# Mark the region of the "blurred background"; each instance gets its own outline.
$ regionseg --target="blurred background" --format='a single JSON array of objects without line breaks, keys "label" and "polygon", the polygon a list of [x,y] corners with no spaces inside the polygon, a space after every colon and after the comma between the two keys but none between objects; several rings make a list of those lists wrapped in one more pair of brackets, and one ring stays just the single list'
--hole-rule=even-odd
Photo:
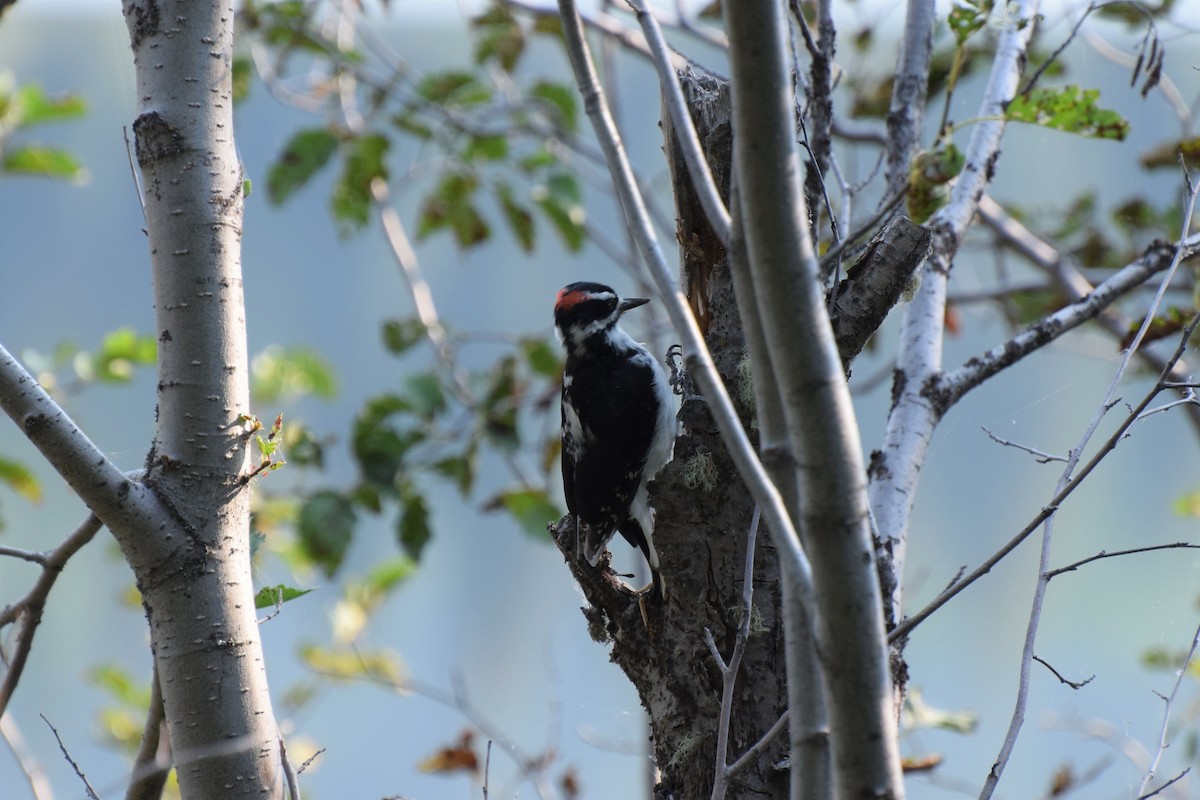
[{"label": "blurred background", "polygon": [[[579,594],[555,549],[504,514],[483,512],[481,502],[509,481],[501,462],[485,457],[473,500],[434,480],[424,485],[434,534],[416,571],[371,618],[359,643],[396,652],[417,691],[400,692],[365,681],[317,682],[302,649],[328,642],[340,608],[340,586],[314,571],[298,582],[281,556],[269,552],[258,567],[261,584],[300,583],[314,592],[290,603],[263,628],[271,683],[293,753],[327,748],[303,776],[306,798],[478,798],[479,787],[463,775],[422,772],[422,762],[483,722],[529,756],[552,750],[555,780],[570,771],[585,799],[645,797],[649,777],[643,713],[629,684],[585,630]],[[20,0],[0,20],[0,80],[38,83],[48,94],[76,93],[88,104],[83,119],[38,129],[37,139],[68,147],[87,169],[76,183],[0,176],[0,342],[36,370],[64,341],[88,350],[114,329],[154,330],[147,250],[123,131],[137,114],[127,33],[117,4]],[[332,175],[320,174],[280,208],[258,190],[292,133],[315,122],[255,85],[237,113],[238,147],[255,191],[247,202],[243,257],[251,354],[279,345],[312,347],[329,362],[339,387],[335,398],[304,397],[255,409],[265,420],[280,410],[326,439],[324,473],[283,470],[264,479],[263,491],[281,493],[354,483],[356,466],[348,451],[348,424],[366,400],[430,366],[427,350],[392,357],[379,342],[382,321],[414,315],[407,290],[376,225],[342,238],[327,209]],[[1200,555],[1187,549],[1100,561],[1051,582],[1037,653],[1070,680],[1095,679],[1074,691],[1039,666],[1034,673],[1028,719],[997,796],[1049,797],[1056,772],[1071,769],[1082,797],[1132,797],[1143,775],[1123,754],[1156,746],[1173,672],[1147,662],[1187,650],[1199,619]],[[917,498],[906,580],[910,611],[934,596],[962,566],[973,567],[1021,528],[1052,495],[1059,468],[993,442],[983,431],[1059,454],[1077,442],[1120,360],[1112,339],[1082,330],[975,390],[950,412],[937,432]],[[122,794],[128,762],[111,743],[121,719],[113,673],[145,683],[151,663],[141,609],[126,602],[132,580],[105,533],[71,561],[50,600],[27,671],[9,710],[29,756],[45,771],[59,799],[86,796],[39,714],[50,721],[102,797]],[[910,798],[976,795],[1008,727],[1037,563],[1037,537],[915,631],[907,651],[912,686],[930,707],[978,720],[967,733],[932,726],[904,734],[906,757],[941,756],[937,769],[908,778]],[[1136,190],[1166,199],[1182,194],[1178,173],[1145,174],[1136,165],[1137,151],[1180,133],[1177,115],[1154,94],[1146,101],[1128,87],[1129,71],[1081,41],[1069,51],[1072,80],[1103,89],[1103,103],[1131,120],[1133,141],[1120,145],[1017,124],[1008,130],[993,195],[1048,214],[1088,190],[1102,209],[1118,205]],[[554,292],[568,281],[592,278],[636,294],[638,281],[591,245],[571,254],[554,235],[542,236],[531,255],[500,234],[480,248],[460,250],[444,235],[419,240],[417,250],[440,312],[451,329],[479,332],[460,353],[468,367],[492,363],[515,336],[548,337]],[[1070,500],[1058,518],[1053,562],[1058,566],[1102,551],[1200,539],[1196,515],[1183,513],[1200,484],[1197,434],[1181,414],[1148,418]],[[128,469],[140,468],[153,435],[154,376],[141,369],[127,385],[62,386],[64,406],[109,456]],[[77,525],[86,513],[13,426],[0,424],[0,457],[30,466],[44,489],[39,504],[0,487],[0,545],[47,550]],[[445,69],[472,58],[460,10],[397,1],[374,32],[421,69]],[[661,191],[668,185],[657,124],[659,103],[645,63],[622,59],[620,112],[639,173]],[[887,380],[868,385],[895,349],[894,319],[855,368],[858,413],[867,452],[879,444],[890,396]],[[948,340],[946,364],[955,365],[1010,336],[1005,321],[983,307],[963,304],[958,335]],[[1199,693],[1188,675],[1174,709],[1164,777],[1195,763]],[[342,570],[356,576],[397,551],[389,519],[363,516]],[[957,259],[953,292],[988,286],[996,266],[987,247],[979,243]],[[511,758],[492,750],[490,797],[533,797]],[[1168,49],[1168,67],[1195,108],[1194,37]],[[0,595],[5,603],[23,595],[36,572],[18,561],[0,560]],[[881,38],[874,52],[846,55],[850,68],[888,73],[896,45]],[[0,752],[0,797],[32,796],[13,755]],[[619,232],[610,199],[590,190],[585,203],[590,226]],[[977,105],[982,82],[976,76],[960,87],[953,116],[965,120]],[[561,55],[542,47],[522,69],[565,76]],[[400,190],[395,204],[406,223],[416,218],[419,193]],[[841,23],[847,34],[863,14],[901,14],[850,3]],[[1153,381],[1139,373],[1120,391],[1133,404]],[[557,426],[555,405],[527,423],[552,433]],[[1062,41],[1071,25],[1052,15],[1046,42]],[[670,334],[650,324],[641,336],[665,340]],[[391,154],[398,172],[409,154],[401,149]],[[1121,45],[1123,29],[1101,29]]]}]

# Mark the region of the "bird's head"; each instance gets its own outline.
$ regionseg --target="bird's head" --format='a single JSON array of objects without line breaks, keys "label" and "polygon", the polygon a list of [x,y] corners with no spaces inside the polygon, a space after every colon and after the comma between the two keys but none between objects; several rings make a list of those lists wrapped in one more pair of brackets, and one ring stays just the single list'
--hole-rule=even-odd
[{"label": "bird's head", "polygon": [[557,293],[554,311],[555,326],[559,339],[569,348],[582,345],[592,337],[613,330],[623,312],[647,303],[647,298],[620,298],[613,289],[603,284],[588,282],[576,282],[566,286]]}]

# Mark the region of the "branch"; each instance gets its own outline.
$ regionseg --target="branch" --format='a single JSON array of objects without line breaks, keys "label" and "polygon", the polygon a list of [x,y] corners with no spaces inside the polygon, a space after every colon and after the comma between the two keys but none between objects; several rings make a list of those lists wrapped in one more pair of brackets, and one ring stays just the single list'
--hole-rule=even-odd
[{"label": "branch", "polygon": [[[1150,765],[1145,774],[1138,789],[1138,798],[1150,796],[1146,792],[1156,772],[1162,757],[1168,745],[1167,739],[1171,708],[1184,678],[1188,673],[1188,666],[1200,645],[1200,626],[1198,626],[1193,636],[1191,644],[1183,663],[1177,672],[1170,694],[1165,698],[1162,722],[1160,727],[1159,742]],[[1160,790],[1174,781],[1170,781],[1154,793]]]},{"label": "branch", "polygon": [[1080,325],[1095,318],[1111,304],[1155,275],[1169,269],[1181,259],[1189,259],[1200,253],[1200,233],[1182,238],[1177,244],[1157,242],[1149,246],[1141,257],[1123,268],[1101,283],[1088,295],[1024,329],[1007,342],[965,362],[961,367],[940,377],[928,396],[935,401],[942,413],[967,392],[1014,363]]},{"label": "branch", "polygon": [[124,800],[160,800],[171,768],[170,738],[165,725],[165,714],[157,664],[154,660],[151,679],[151,697],[140,744],[135,758],[130,783]]},{"label": "branch", "polygon": [[1094,674],[1081,681],[1072,681],[1066,678],[1060,673],[1049,663],[1035,654],[1033,654],[1031,659],[1043,665],[1062,683],[1075,690],[1077,690],[1090,683],[1096,678]]},{"label": "branch", "polygon": [[101,800],[88,781],[85,775],[77,763],[71,756],[65,746],[62,739],[57,730],[48,720],[43,714],[38,714],[51,730],[57,741],[63,755],[68,762],[72,767],[84,786],[88,797],[92,800]]},{"label": "branch", "polygon": [[677,72],[671,63],[667,44],[655,17],[647,11],[642,0],[628,0],[642,28],[658,72],[660,86],[680,150],[690,175],[699,201],[715,234],[724,247],[728,249],[731,236],[730,216],[722,200],[702,150],[693,120],[687,106]]},{"label": "branch", "polygon": [[[722,4],[730,44],[735,170],[753,294],[738,299],[760,317],[775,387],[764,387],[758,377],[762,364],[754,364],[756,390],[779,393],[786,422],[786,437],[771,443],[786,465],[780,470],[795,487],[797,527],[813,567],[817,603],[801,602],[800,612],[812,619],[813,639],[821,661],[832,667],[823,671],[821,686],[827,698],[833,786],[815,787],[806,775],[796,793],[831,791],[836,796],[899,796],[903,790],[890,698],[890,677],[880,609],[880,583],[872,564],[866,490],[857,423],[826,310],[800,182],[784,20],[780,4],[763,0]],[[790,732],[793,753],[805,746],[795,718]],[[787,638],[788,659],[797,659],[796,648],[813,646]]]},{"label": "branch", "polygon": [[932,53],[932,34],[936,19],[933,0],[908,0],[904,31],[898,56],[891,100],[887,117],[887,163],[886,178],[887,194],[903,193],[908,181],[910,160],[919,143],[923,111],[926,104],[928,77]]},{"label": "branch", "polygon": [[[104,454],[4,347],[0,344],[0,406],[79,497],[120,539],[131,530],[157,530],[165,514],[157,500],[144,485],[131,479]],[[159,549],[155,540],[136,543],[152,559]]]},{"label": "branch", "polygon": [[901,333],[893,390],[894,399],[882,445],[869,466],[871,502],[879,534],[875,553],[885,588],[885,619],[889,627],[897,622],[902,605],[901,580],[904,571],[910,516],[918,481],[942,407],[932,402],[925,389],[936,382],[942,368],[947,284],[952,263],[994,169],[1005,124],[1002,112],[1015,93],[1037,11],[1037,0],[1022,0],[1009,4],[997,42],[994,60],[972,133],[964,154],[964,166],[951,191],[949,202],[928,223],[934,239],[916,297],[907,306]]},{"label": "branch", "polygon": [[1097,453],[1067,482],[1029,523],[1003,546],[978,567],[943,590],[937,597],[918,612],[900,622],[889,634],[889,642],[896,642],[910,634],[912,630],[947,602],[988,572],[1025,540],[1035,530],[1058,509],[1061,504],[1090,474],[1105,456],[1123,440],[1130,427],[1136,423],[1142,412],[1165,387],[1166,377],[1183,352],[1200,319],[1199,313],[1191,321],[1182,333],[1179,345],[1161,374],[1158,382],[1136,407],[1132,409],[1114,433],[1100,447]]},{"label": "branch", "polygon": [[0,714],[4,713],[22,674],[50,592],[69,559],[92,539],[101,527],[101,522],[94,514],[90,514],[61,544],[43,558],[41,575],[25,597],[13,605],[5,608],[0,617],[0,626],[12,623],[16,628],[7,662],[7,670],[0,681]]},{"label": "branch", "polygon": [[904,217],[895,217],[868,245],[867,250],[847,272],[847,277],[836,289],[831,313],[835,339],[843,367],[848,373],[850,364],[876,332],[909,285],[913,275],[923,262],[929,251],[931,234],[929,230]]},{"label": "branch", "polygon": [[1053,570],[1047,573],[1047,579],[1052,578],[1064,573],[1075,571],[1080,567],[1098,560],[1140,553],[1172,549],[1200,549],[1200,545],[1183,542],[1173,543],[1140,547],[1111,552],[1103,551],[1091,556]]},{"label": "branch", "polygon": [[753,568],[755,548],[760,519],[760,510],[756,507],[754,511],[747,536],[744,573],[741,618],[736,634],[732,652],[727,663],[722,657],[713,639],[710,628],[704,628],[705,640],[721,674],[722,688],[720,711],[718,721],[713,790],[711,796],[712,800],[722,800],[726,795],[731,772],[728,762],[728,742],[732,710],[739,668],[749,635],[750,623],[753,611]]}]

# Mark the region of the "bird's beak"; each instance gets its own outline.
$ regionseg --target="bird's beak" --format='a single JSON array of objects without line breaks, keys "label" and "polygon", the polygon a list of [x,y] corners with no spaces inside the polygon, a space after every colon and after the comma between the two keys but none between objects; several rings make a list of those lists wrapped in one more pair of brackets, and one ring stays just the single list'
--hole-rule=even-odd
[{"label": "bird's beak", "polygon": [[649,300],[645,298],[625,298],[620,301],[619,306],[619,311],[622,315],[626,311],[643,305],[649,302]]}]

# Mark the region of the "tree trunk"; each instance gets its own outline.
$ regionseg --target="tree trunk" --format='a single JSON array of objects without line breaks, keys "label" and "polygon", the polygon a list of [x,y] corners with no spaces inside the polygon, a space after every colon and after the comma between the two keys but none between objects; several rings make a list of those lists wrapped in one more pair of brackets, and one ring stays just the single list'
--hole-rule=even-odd
[{"label": "tree trunk", "polygon": [[244,179],[234,145],[232,107],[233,6],[229,0],[168,4],[153,0],[127,0],[123,6],[136,64],[138,115],[133,124],[137,161],[141,169],[154,287],[159,366],[157,436],[146,463],[145,483],[169,511],[169,522],[155,530],[114,530],[135,573],[147,615],[181,792],[185,800],[239,797],[273,798],[283,796],[279,735],[270,705],[250,571],[248,466],[250,434],[240,415],[249,414],[248,375],[240,254]]}]

